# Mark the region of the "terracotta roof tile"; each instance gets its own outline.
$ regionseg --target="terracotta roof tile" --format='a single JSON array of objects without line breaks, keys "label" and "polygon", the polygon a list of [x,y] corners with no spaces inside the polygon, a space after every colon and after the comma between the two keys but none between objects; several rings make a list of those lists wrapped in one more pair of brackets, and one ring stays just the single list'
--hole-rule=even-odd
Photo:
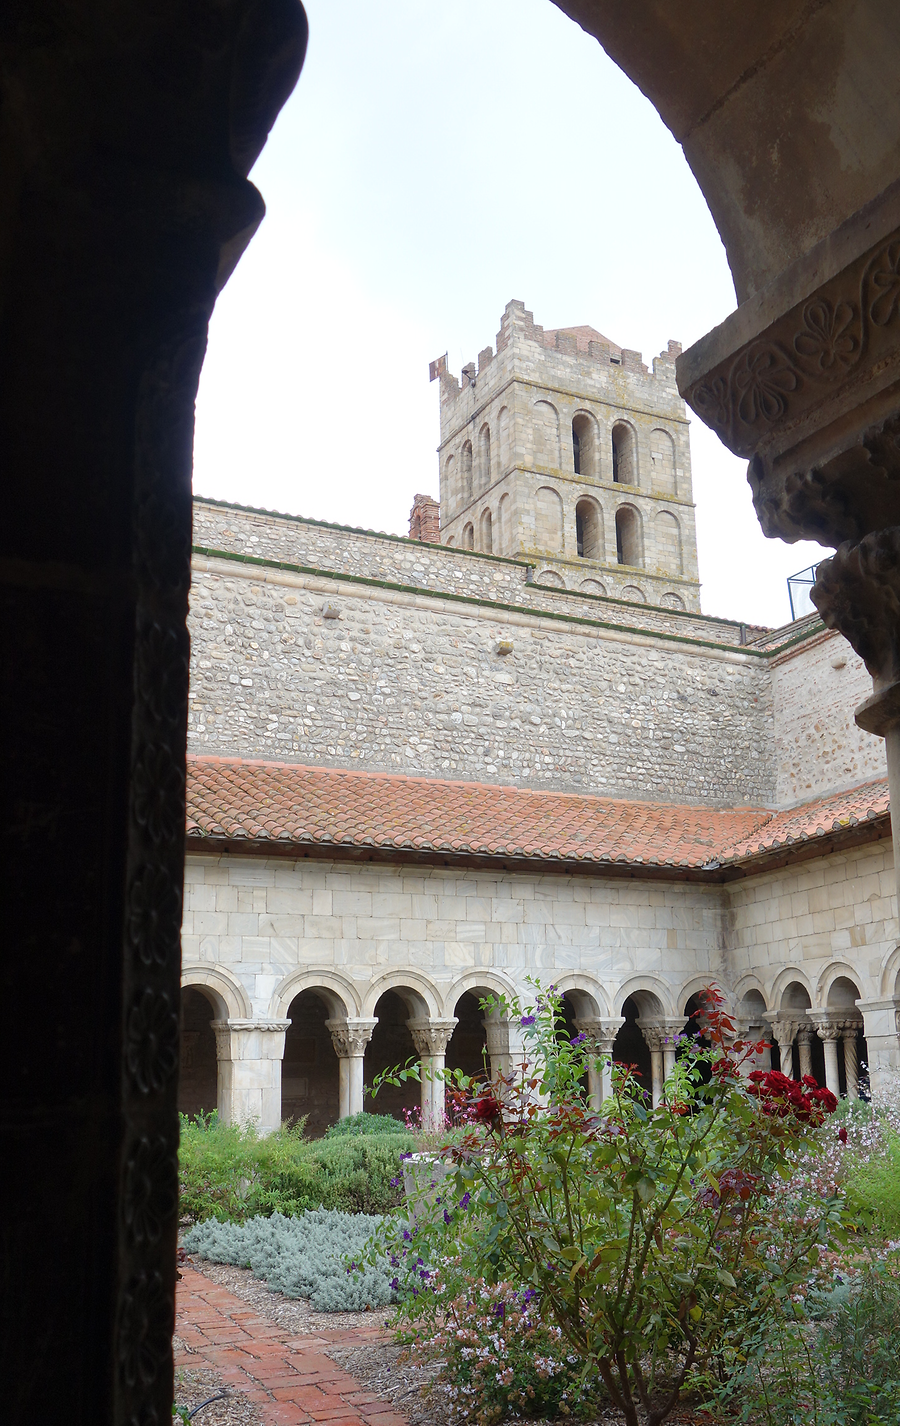
[{"label": "terracotta roof tile", "polygon": [[688,869],[739,861],[783,845],[820,836],[888,812],[887,781],[876,782],[781,813],[762,808],[712,809],[704,807],[627,801],[582,794],[523,790],[504,786],[211,757],[188,758],[187,831],[195,837],[311,845],[349,845],[508,857],[591,862],[654,863]]}]

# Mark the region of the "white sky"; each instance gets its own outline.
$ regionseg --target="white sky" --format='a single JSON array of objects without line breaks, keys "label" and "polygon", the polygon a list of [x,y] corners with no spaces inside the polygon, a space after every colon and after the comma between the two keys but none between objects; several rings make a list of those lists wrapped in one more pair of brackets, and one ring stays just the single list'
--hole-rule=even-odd
[{"label": "white sky", "polygon": [[[403,534],[415,491],[437,494],[438,388],[428,382],[428,361],[448,350],[453,372],[494,340],[505,303],[519,297],[546,329],[587,323],[650,360],[672,337],[688,346],[735,307],[724,248],[683,155],[652,107],[591,39],[547,0],[458,0],[450,7],[418,0],[305,0],[311,28],[307,65],[252,175],[267,202],[268,216],[218,301],[198,397],[194,489],[202,495]],[[764,540],[752,508],[744,468],[696,418],[690,428],[704,612],[774,625],[790,618],[784,578],[821,557],[820,546]]]}]

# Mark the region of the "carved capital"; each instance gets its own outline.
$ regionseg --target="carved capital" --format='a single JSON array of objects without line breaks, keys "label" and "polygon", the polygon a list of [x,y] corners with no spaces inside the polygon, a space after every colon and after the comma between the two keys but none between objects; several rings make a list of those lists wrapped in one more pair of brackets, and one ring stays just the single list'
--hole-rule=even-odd
[{"label": "carved capital", "polygon": [[325,1023],[330,1033],[334,1049],[338,1058],[360,1058],[364,1056],[366,1046],[369,1042],[378,1022],[377,1018],[370,1019],[348,1018],[327,1019]]},{"label": "carved capital", "polygon": [[836,1042],[841,1039],[844,1022],[844,1017],[826,1010],[824,1011],[808,1012],[811,1020],[820,1039],[825,1042]]},{"label": "carved capital", "polygon": [[490,1057],[508,1056],[509,1052],[509,1023],[505,1020],[493,1020],[488,1018],[482,1021],[485,1034],[487,1052]]},{"label": "carved capital", "polygon": [[873,677],[884,686],[900,679],[900,527],[894,526],[868,534],[856,544],[844,543],[831,558],[819,565],[811,597],[826,625],[839,630],[863,659]]},{"label": "carved capital", "polygon": [[895,192],[876,214],[858,215],[838,234],[795,261],[770,288],[748,302],[677,360],[679,389],[690,406],[735,454],[748,457],[754,502],[764,533],[791,541],[808,537],[830,546],[900,522],[897,380],[900,373],[900,198]]},{"label": "carved capital", "polygon": [[614,1042],[619,1030],[625,1022],[623,1017],[606,1018],[594,1017],[584,1017],[575,1019],[575,1027],[580,1034],[584,1034],[592,1047],[598,1054],[611,1055],[613,1048]]},{"label": "carved capital", "polygon": [[767,1014],[765,1018],[771,1026],[772,1034],[782,1054],[789,1051],[798,1032],[799,1028],[797,1021],[779,1013],[772,1015]]},{"label": "carved capital", "polygon": [[456,1018],[442,1019],[423,1019],[411,1019],[407,1022],[413,1041],[416,1052],[421,1058],[427,1058],[444,1055],[453,1032],[458,1022]]}]

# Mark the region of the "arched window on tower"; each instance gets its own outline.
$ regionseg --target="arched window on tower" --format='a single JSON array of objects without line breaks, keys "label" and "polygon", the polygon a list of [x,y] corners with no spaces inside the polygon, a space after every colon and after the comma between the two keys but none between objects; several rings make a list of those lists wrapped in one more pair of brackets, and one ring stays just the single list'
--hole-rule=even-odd
[{"label": "arched window on tower", "polygon": [[578,556],[586,559],[599,560],[603,559],[602,520],[600,511],[595,501],[584,497],[576,505],[575,517],[576,521],[576,539]]},{"label": "arched window on tower", "polygon": [[478,468],[478,484],[479,490],[485,490],[490,486],[492,477],[491,466],[491,444],[490,429],[488,424],[484,424],[480,430],[478,446],[479,457]]},{"label": "arched window on tower", "polygon": [[464,505],[471,502],[473,494],[473,454],[471,442],[467,440],[462,447],[461,456],[461,472],[462,500]]},{"label": "arched window on tower", "polygon": [[501,554],[508,554],[510,550],[511,531],[510,526],[510,517],[511,503],[510,496],[507,492],[501,497],[498,508],[497,545],[497,551]]},{"label": "arched window on tower", "polygon": [[468,522],[463,529],[462,540],[462,548],[469,550],[474,550],[474,525]]},{"label": "arched window on tower", "polygon": [[577,412],[572,421],[572,436],[575,473],[590,479],[597,478],[596,459],[597,453],[596,430],[596,422],[587,412]]},{"label": "arched window on tower", "polygon": [[631,506],[622,506],[616,513],[616,542],[618,563],[633,567],[642,567],[640,521],[637,511]]},{"label": "arched window on tower", "polygon": [[614,482],[632,485],[638,485],[635,435],[631,426],[624,422],[617,422],[612,429],[612,461]]}]

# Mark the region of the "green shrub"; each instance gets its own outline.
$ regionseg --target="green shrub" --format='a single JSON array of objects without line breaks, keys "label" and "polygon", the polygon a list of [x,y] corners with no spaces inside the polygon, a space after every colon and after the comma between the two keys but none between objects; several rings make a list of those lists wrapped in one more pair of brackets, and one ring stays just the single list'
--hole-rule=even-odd
[{"label": "green shrub", "polygon": [[372,1263],[349,1272],[349,1265],[382,1220],[378,1217],[319,1209],[288,1218],[276,1213],[267,1218],[256,1217],[241,1225],[209,1220],[190,1229],[183,1242],[187,1251],[212,1261],[250,1268],[270,1288],[292,1298],[308,1298],[316,1311],[363,1310],[387,1305],[393,1296],[385,1263]]},{"label": "green shrub", "polygon": [[881,1132],[876,1141],[866,1147],[866,1152],[853,1156],[849,1163],[846,1186],[848,1196],[856,1207],[871,1213],[875,1225],[889,1237],[900,1237],[900,1134],[889,1130]]},{"label": "green shrub", "polygon": [[324,1136],[326,1140],[348,1136],[395,1134],[401,1134],[409,1139],[409,1132],[402,1122],[390,1116],[363,1111],[357,1114],[343,1118],[328,1128]]},{"label": "green shrub", "polygon": [[301,1126],[284,1128],[268,1136],[260,1136],[252,1125],[226,1127],[213,1118],[182,1119],[180,1158],[181,1214],[195,1221],[209,1218],[240,1222],[257,1215],[295,1214],[320,1207],[354,1213],[385,1213],[402,1201],[401,1155],[416,1147],[413,1137],[402,1133],[341,1136],[314,1141],[304,1140]]}]

